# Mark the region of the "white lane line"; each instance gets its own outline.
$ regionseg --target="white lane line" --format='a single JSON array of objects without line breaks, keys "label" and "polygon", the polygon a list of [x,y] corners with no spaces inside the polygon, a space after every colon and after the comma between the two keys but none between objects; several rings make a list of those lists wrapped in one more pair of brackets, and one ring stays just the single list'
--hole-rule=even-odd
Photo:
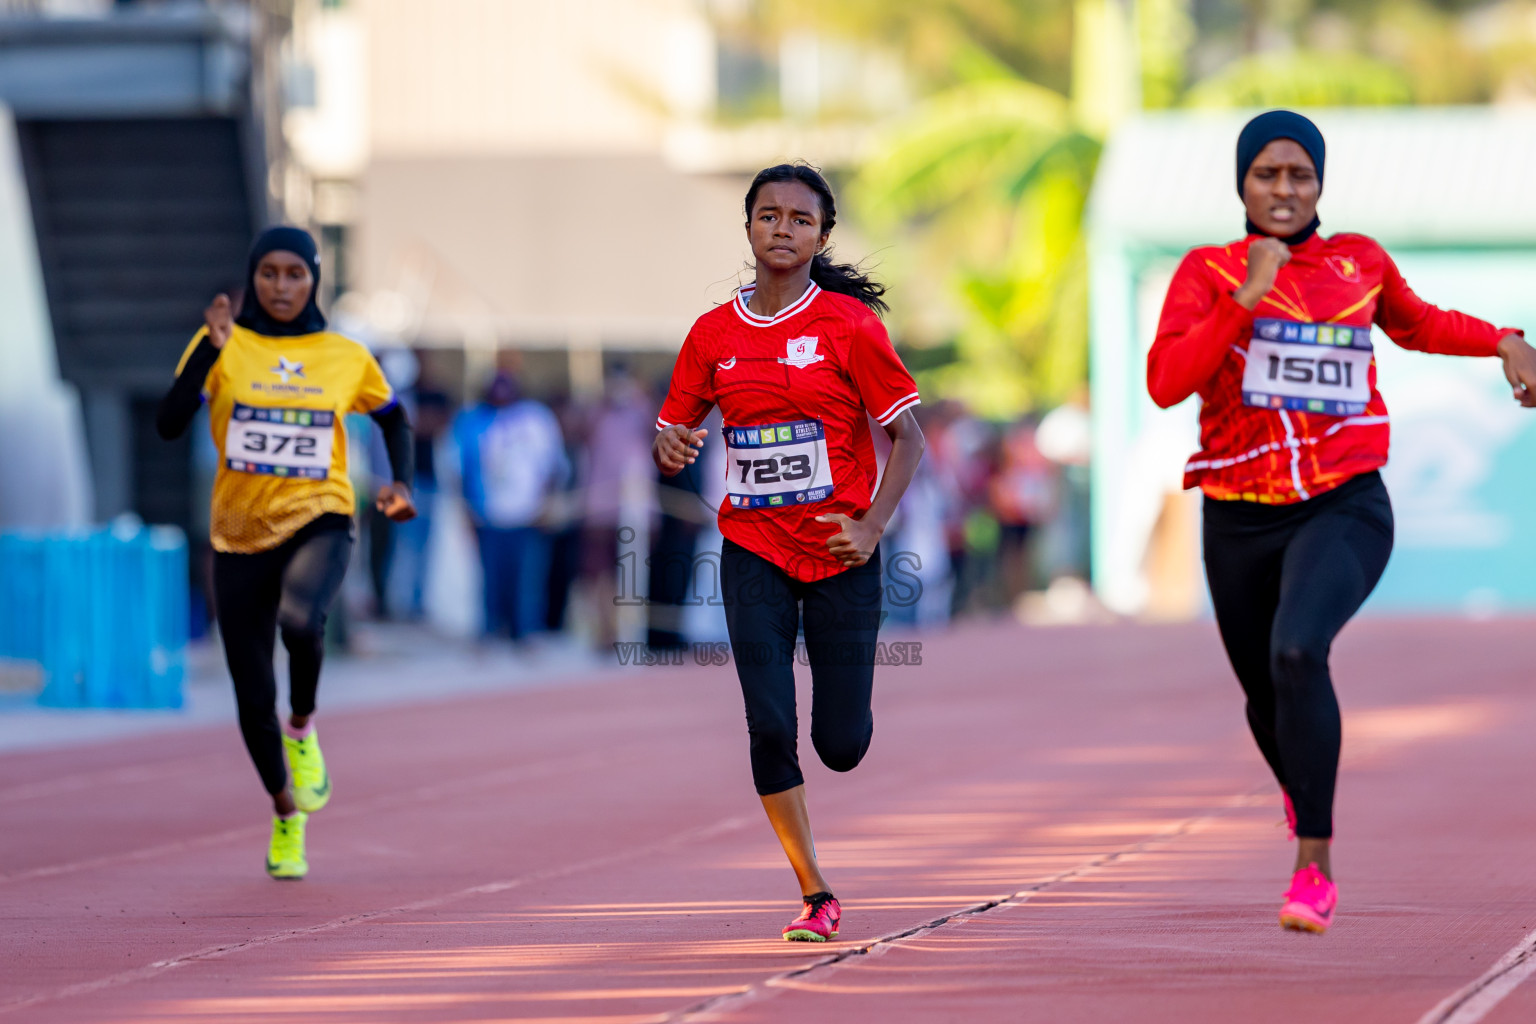
[{"label": "white lane line", "polygon": [[296,938],[337,930],[354,924],[434,909],[471,897],[495,894],[534,883],[552,880],[632,860],[678,846],[702,842],[744,827],[754,818],[732,817],[667,837],[648,844],[576,863],[482,884],[388,908],[361,912],[308,926],[256,937],[240,942],[211,946],[115,974],[0,1004],[0,1015],[67,998],[88,994],[155,977],[165,971],[194,962],[219,958],[242,951],[264,947]]},{"label": "white lane line", "polygon": [[1484,974],[1448,997],[1418,1020],[1417,1024],[1474,1024],[1482,1019],[1536,970],[1536,930],[1527,935]]},{"label": "white lane line", "polygon": [[[557,774],[607,766],[612,759],[600,754],[583,754],[553,761],[539,762],[421,785],[398,793],[386,794],[336,807],[326,812],[327,822],[363,815],[384,807],[393,808],[455,796],[468,789],[530,780]],[[117,853],[0,874],[0,885],[53,877],[85,870],[129,864],[262,835],[269,827],[264,824],[226,830],[123,853]]]},{"label": "white lane line", "polygon": [[207,758],[187,758],[151,765],[122,767],[91,772],[82,772],[67,776],[17,785],[0,790],[0,804],[12,803],[35,799],[54,798],[68,793],[102,788],[112,785],[144,785],[175,777],[200,767]]},{"label": "white lane line", "polygon": [[751,984],[738,991],[715,996],[676,1011],[660,1019],[665,1024],[691,1024],[724,1019],[719,1015],[733,1011],[742,1003],[769,998],[785,989],[788,985],[810,973],[830,969],[863,956],[878,955],[910,939],[927,935],[948,925],[992,912],[1026,904],[1031,898],[1055,886],[1078,880],[1200,831],[1219,818],[1252,805],[1254,797],[1273,789],[1268,782],[1252,790],[1230,797],[1225,803],[1174,823],[1132,844],[1091,857],[1076,865],[988,901],[961,908],[944,916],[880,936]]}]

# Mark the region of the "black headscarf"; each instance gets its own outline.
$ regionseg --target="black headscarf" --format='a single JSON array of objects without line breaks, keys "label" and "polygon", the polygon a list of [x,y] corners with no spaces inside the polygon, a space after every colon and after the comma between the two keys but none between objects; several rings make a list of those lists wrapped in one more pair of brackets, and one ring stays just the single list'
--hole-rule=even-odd
[{"label": "black headscarf", "polygon": [[[1243,185],[1251,164],[1266,146],[1277,139],[1289,139],[1300,145],[1312,160],[1318,177],[1320,195],[1323,182],[1326,151],[1324,139],[1316,125],[1306,117],[1288,110],[1271,110],[1255,117],[1242,129],[1237,142],[1237,189],[1239,196],[1243,199]],[[1315,214],[1311,222],[1294,235],[1281,239],[1289,245],[1299,244],[1314,234],[1321,222]],[[1248,234],[1265,234],[1251,219],[1246,224]]]},{"label": "black headscarf", "polygon": [[[243,301],[235,323],[258,334],[269,336],[294,336],[310,334],[325,330],[327,322],[317,304],[321,273],[320,256],[313,237],[301,228],[275,225],[258,235],[250,250]],[[255,276],[258,265],[264,256],[275,251],[285,251],[298,256],[309,266],[313,279],[313,285],[306,305],[292,321],[284,323],[273,318],[259,303],[255,286]]]}]

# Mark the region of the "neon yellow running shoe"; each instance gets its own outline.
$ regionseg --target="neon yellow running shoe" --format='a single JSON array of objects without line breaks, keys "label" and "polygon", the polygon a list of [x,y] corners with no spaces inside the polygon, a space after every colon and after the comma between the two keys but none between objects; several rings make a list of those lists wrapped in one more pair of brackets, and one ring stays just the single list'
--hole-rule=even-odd
[{"label": "neon yellow running shoe", "polygon": [[304,739],[298,739],[284,734],[283,740],[291,777],[291,791],[295,805],[301,812],[312,813],[318,811],[326,805],[331,796],[331,783],[319,745],[317,732],[312,728]]},{"label": "neon yellow running shoe", "polygon": [[308,866],[305,857],[305,838],[307,814],[300,811],[287,818],[274,817],[272,833],[266,867],[269,875],[277,879],[301,879],[307,874]]}]

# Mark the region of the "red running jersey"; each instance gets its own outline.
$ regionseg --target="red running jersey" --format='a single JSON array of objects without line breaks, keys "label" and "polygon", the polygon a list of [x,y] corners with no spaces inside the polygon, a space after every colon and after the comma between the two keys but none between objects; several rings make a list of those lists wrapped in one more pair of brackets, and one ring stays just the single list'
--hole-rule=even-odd
[{"label": "red running jersey", "polygon": [[1305,500],[1386,463],[1389,446],[1388,410],[1377,388],[1370,327],[1373,323],[1402,348],[1450,355],[1491,356],[1503,335],[1517,332],[1423,302],[1408,286],[1392,260],[1375,240],[1358,234],[1338,234],[1325,239],[1315,235],[1293,248],[1270,293],[1250,312],[1231,297],[1247,276],[1247,248],[1259,235],[1226,245],[1197,248],[1186,255],[1171,282],[1148,361],[1148,390],[1158,405],[1167,408],[1198,392],[1200,399],[1201,450],[1186,465],[1184,487],[1200,487],[1208,497],[1285,504]]},{"label": "red running jersey", "polygon": [[817,516],[835,512],[861,519],[872,499],[878,470],[867,420],[871,415],[884,426],[920,401],[915,383],[895,352],[879,318],[855,298],[825,291],[813,283],[801,298],[770,318],[747,308],[754,287],[741,288],[732,301],[701,316],[690,331],[676,361],[657,429],[677,424],[696,427],[718,403],[724,421],[723,438],[706,437],[705,444],[726,444],[726,496],[719,510],[719,528],[725,537],[774,563],[796,579],[809,582],[833,576],[847,568],[829,553],[826,542],[839,531],[837,524],[816,522]]}]

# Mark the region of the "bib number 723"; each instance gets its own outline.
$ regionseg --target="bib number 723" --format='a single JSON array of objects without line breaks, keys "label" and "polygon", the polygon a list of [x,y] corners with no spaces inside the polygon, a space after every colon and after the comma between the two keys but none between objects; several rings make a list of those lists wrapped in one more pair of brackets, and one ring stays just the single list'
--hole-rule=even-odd
[{"label": "bib number 723", "polygon": [[791,482],[808,479],[814,474],[809,454],[798,453],[779,456],[771,455],[764,458],[735,460],[741,472],[740,483],[749,483],[749,472],[752,483],[763,484],[782,482]]}]

